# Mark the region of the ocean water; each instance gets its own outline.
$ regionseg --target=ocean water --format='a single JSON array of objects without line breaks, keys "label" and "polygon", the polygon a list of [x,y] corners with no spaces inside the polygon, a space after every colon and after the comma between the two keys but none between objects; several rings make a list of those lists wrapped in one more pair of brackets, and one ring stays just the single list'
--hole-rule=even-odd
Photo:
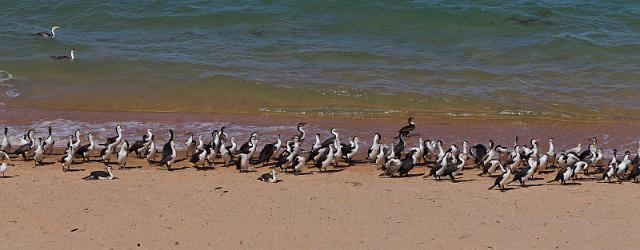
[{"label": "ocean water", "polygon": [[[580,120],[637,120],[640,107],[640,3],[636,1],[454,1],[108,1],[32,1],[0,0],[0,107],[22,107],[47,109],[224,113],[266,113],[320,115],[401,116],[485,118],[510,118],[531,117]],[[33,36],[35,32],[48,30],[51,25],[61,26],[54,40]],[[50,55],[66,55],[71,48],[77,49],[75,62],[49,60]]]}]

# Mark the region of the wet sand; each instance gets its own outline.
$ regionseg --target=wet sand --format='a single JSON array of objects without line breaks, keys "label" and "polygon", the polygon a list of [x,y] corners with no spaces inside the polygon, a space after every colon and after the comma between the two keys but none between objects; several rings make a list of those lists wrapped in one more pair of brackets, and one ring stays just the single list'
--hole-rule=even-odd
[{"label": "wet sand", "polygon": [[[95,162],[73,166],[80,171],[62,173],[59,163],[34,168],[32,163],[14,159],[16,165],[7,171],[8,178],[0,179],[3,200],[0,204],[0,248],[102,249],[255,248],[317,249],[354,248],[387,249],[421,249],[439,247],[487,249],[540,248],[564,248],[633,249],[640,238],[635,227],[640,221],[634,214],[640,204],[639,185],[627,182],[620,184],[599,183],[590,176],[574,185],[547,184],[554,174],[542,175],[526,189],[512,183],[507,192],[486,189],[494,182],[492,178],[478,176],[478,169],[465,170],[458,183],[421,178],[426,167],[413,169],[414,176],[406,178],[381,178],[373,165],[364,163],[331,173],[317,173],[315,169],[306,170],[304,175],[281,175],[282,181],[276,184],[261,183],[255,179],[269,168],[258,168],[256,172],[241,174],[217,164],[216,170],[196,171],[185,160],[174,165],[181,170],[171,172],[130,157],[128,170],[114,170],[119,179],[112,181],[85,181],[81,179],[93,170],[103,169],[104,164]],[[148,123],[160,123],[186,133],[182,123],[198,121],[222,121],[240,127],[284,126],[261,134],[259,149],[279,133],[286,137],[295,134],[295,124],[300,121],[308,122],[306,149],[313,142],[312,135],[319,131],[326,138],[330,127],[340,127],[342,137],[361,136],[361,151],[365,153],[374,131],[383,132],[383,143],[390,143],[395,131],[407,121],[396,117],[369,119],[362,118],[230,115],[74,112],[20,113],[15,110],[4,110],[1,122],[12,127],[55,119],[95,122],[144,121],[139,128],[127,128],[129,141],[136,139]],[[547,150],[546,137],[556,137],[556,152],[581,142],[586,146],[586,137],[597,136],[601,147],[635,151],[640,128],[629,123],[613,122],[582,123],[541,120],[440,120],[417,118],[417,131],[408,141],[409,146],[415,145],[418,137],[442,139],[448,145],[466,139],[474,143],[485,143],[491,138],[504,145],[512,145],[514,136],[519,135],[524,143],[533,136],[540,138],[543,151]],[[249,133],[230,130],[241,144]],[[156,130],[158,147],[164,143],[164,132]],[[61,158],[57,155],[46,159],[50,163]],[[208,135],[213,128],[196,132]],[[64,135],[57,135],[60,144]],[[364,158],[362,153],[355,160]]]},{"label": "wet sand", "polygon": [[[203,171],[187,168],[170,172],[137,159],[130,159],[130,169],[113,171],[119,179],[111,181],[85,181],[81,179],[92,170],[102,169],[104,164],[96,162],[74,165],[74,172],[62,172],[58,163],[34,168],[31,162],[14,161],[17,165],[6,171],[9,177],[0,179],[3,201],[0,205],[0,249],[29,249],[45,247],[49,249],[157,249],[204,248],[232,249],[245,248],[326,249],[344,248],[395,249],[420,249],[438,247],[489,249],[535,248],[542,249],[561,248],[633,249],[640,238],[636,231],[640,218],[633,215],[640,204],[640,185],[631,183],[608,184],[586,179],[577,181],[575,185],[547,184],[553,174],[541,175],[527,189],[512,184],[507,192],[486,189],[493,183],[492,178],[477,176],[478,170],[466,170],[456,183],[421,178],[426,168],[413,169],[414,176],[405,178],[380,178],[372,165],[364,163],[331,173],[321,173],[307,169],[303,175],[281,174],[282,181],[275,184],[265,183],[255,180],[262,173],[268,171],[266,167],[250,173],[237,173],[231,168],[218,167],[214,170]],[[189,167],[188,162],[176,163],[176,168]]]}]

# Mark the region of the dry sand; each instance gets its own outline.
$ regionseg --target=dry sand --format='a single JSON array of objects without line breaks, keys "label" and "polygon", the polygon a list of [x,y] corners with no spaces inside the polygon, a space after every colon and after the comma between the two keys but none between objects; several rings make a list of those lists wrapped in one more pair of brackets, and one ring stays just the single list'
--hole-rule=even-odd
[{"label": "dry sand", "polygon": [[[13,161],[16,165],[7,171],[8,178],[0,179],[1,196],[0,209],[0,249],[189,249],[285,248],[290,249],[423,249],[439,247],[478,249],[517,249],[527,248],[550,249],[634,249],[640,241],[640,217],[634,215],[640,204],[640,186],[632,183],[616,184],[597,183],[593,180],[578,181],[579,185],[546,184],[553,174],[541,175],[545,180],[531,181],[532,187],[522,188],[512,183],[508,192],[487,189],[494,179],[477,176],[478,170],[466,170],[458,183],[425,179],[420,176],[401,178],[379,178],[374,166],[364,163],[334,173],[318,173],[314,170],[306,170],[310,175],[281,175],[282,182],[272,184],[256,181],[257,176],[269,169],[259,168],[253,173],[236,173],[232,167],[201,171],[190,168],[170,172],[136,159],[130,158],[131,169],[114,171],[119,179],[111,181],[85,181],[81,179],[91,171],[104,168],[101,163],[78,164],[73,167],[84,171],[62,172],[58,163],[35,168],[31,162]],[[416,168],[412,173],[423,174],[426,168]],[[186,168],[190,163],[183,161],[175,165]],[[60,156],[47,158],[51,162]]]}]

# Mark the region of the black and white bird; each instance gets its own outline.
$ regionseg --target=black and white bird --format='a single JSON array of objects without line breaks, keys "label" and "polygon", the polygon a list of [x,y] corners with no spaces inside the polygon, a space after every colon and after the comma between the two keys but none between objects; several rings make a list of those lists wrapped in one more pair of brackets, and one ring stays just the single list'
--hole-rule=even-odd
[{"label": "black and white bird", "polygon": [[312,146],[312,151],[317,149],[321,147],[322,145],[320,135],[319,133],[316,133],[315,137],[315,141],[313,145]]},{"label": "black and white bird", "polygon": [[190,158],[189,162],[193,163],[194,165],[194,167],[198,167],[198,165],[202,165],[203,170],[205,166],[205,165],[208,161],[207,160],[207,150],[203,149],[197,149],[192,155]]},{"label": "black and white bird", "polygon": [[299,133],[297,136],[298,139],[301,143],[304,142],[304,141],[306,137],[306,131],[304,130],[304,126],[307,124],[302,122],[297,125],[297,129]]},{"label": "black and white bird", "polygon": [[120,150],[118,153],[117,158],[117,162],[120,169],[124,169],[126,168],[128,155],[129,149],[129,142],[126,140],[125,139],[121,146]]},{"label": "black and white bird", "polygon": [[300,174],[302,171],[302,170],[306,164],[306,158],[303,156],[299,155],[295,157],[292,164],[293,172],[296,175]]},{"label": "black and white bird", "polygon": [[170,137],[166,144],[163,146],[162,157],[160,164],[166,166],[168,170],[171,170],[171,165],[175,162],[177,155],[177,153],[175,148],[174,137],[174,132],[170,128],[169,133]]},{"label": "black and white bird", "polygon": [[502,192],[506,191],[505,186],[506,188],[506,183],[508,182],[512,175],[512,169],[509,167],[506,168],[506,169],[501,175],[497,176],[492,186],[488,188],[490,190],[495,187],[497,186],[500,190]]},{"label": "black and white bird", "polygon": [[55,60],[74,60],[75,58],[75,49],[72,49],[69,55],[53,56],[51,56],[49,57]]},{"label": "black and white bird", "polygon": [[35,35],[42,37],[53,38],[55,38],[56,34],[55,35],[55,30],[61,28],[58,26],[52,26],[50,31],[44,31],[36,33]]},{"label": "black and white bird", "polygon": [[231,153],[230,153],[224,140],[221,140],[221,144],[220,149],[219,148],[221,158],[223,162],[223,167],[227,167],[227,165],[231,162],[232,158]]},{"label": "black and white bird", "polygon": [[158,149],[157,148],[154,141],[155,139],[155,135],[151,135],[150,138],[149,145],[145,154],[148,162],[152,162],[156,160],[156,157]]},{"label": "black and white bird", "polygon": [[405,148],[405,141],[403,137],[404,137],[402,133],[401,132],[398,136],[399,141],[393,148],[393,154],[398,157],[400,157],[402,154]]},{"label": "black and white bird", "polygon": [[31,137],[32,135],[35,131],[35,129],[31,129],[24,135],[26,136],[25,140],[27,143],[20,146],[11,154],[16,155],[21,155],[23,159],[23,160],[27,160],[27,153],[34,149],[35,144],[32,138]]},{"label": "black and white bird", "polygon": [[238,156],[238,160],[236,162],[236,170],[241,173],[246,172],[248,172],[250,167],[249,160],[249,154],[240,152],[237,156]]},{"label": "black and white bird", "polygon": [[277,141],[273,143],[267,144],[264,146],[259,155],[259,158],[257,164],[263,163],[263,166],[268,164],[269,160],[271,159],[281,146],[282,144],[281,136],[279,134],[277,140]]},{"label": "black and white bird", "polygon": [[339,138],[338,129],[334,128],[333,127],[330,131],[332,135],[332,136],[321,143],[321,147],[327,147],[332,144],[333,144],[336,139]]},{"label": "black and white bird", "polygon": [[123,129],[121,125],[117,125],[115,129],[116,131],[116,136],[107,138],[106,143],[100,145],[103,146],[104,146],[108,148],[111,146],[112,153],[115,153],[115,151],[117,147],[121,142],[123,139],[124,138],[122,129]]},{"label": "black and white bird", "polygon": [[6,152],[10,150],[11,148],[11,143],[9,139],[8,132],[8,127],[4,127],[3,137],[1,141],[0,139],[0,151],[4,151]]},{"label": "black and white bird", "polygon": [[50,125],[48,128],[48,134],[47,138],[45,138],[44,142],[43,147],[46,153],[48,152],[49,155],[52,155],[53,153],[54,146],[55,142],[55,140],[52,134],[52,128]]},{"label": "black and white bird", "polygon": [[315,162],[314,166],[321,172],[326,171],[329,165],[333,162],[334,154],[334,145],[330,144],[322,153],[318,155],[318,157],[315,161]]},{"label": "black and white bird", "polygon": [[65,153],[62,157],[60,161],[62,168],[63,172],[69,171],[72,163],[73,163],[74,157],[73,149],[72,149],[71,145],[68,145],[66,149]]},{"label": "black and white bird", "polygon": [[36,145],[36,149],[34,150],[34,154],[33,159],[35,163],[35,166],[41,165],[44,159],[45,155],[45,151],[43,146],[43,142],[42,138],[38,138],[37,141]]},{"label": "black and white bird", "polygon": [[89,161],[92,153],[95,150],[94,134],[93,132],[89,132],[87,136],[88,138],[89,143],[81,146],[76,152],[76,157],[80,157],[85,161]]},{"label": "black and white bird", "polygon": [[142,158],[142,157],[146,152],[147,151],[146,147],[147,147],[149,142],[149,138],[147,134],[143,134],[142,140],[135,141],[134,143],[129,145],[128,150],[129,154],[131,152],[135,153],[137,158]]},{"label": "black and white bird", "polygon": [[273,183],[277,183],[278,181],[278,177],[275,169],[272,169],[271,173],[267,173],[263,174],[259,177],[257,179],[264,182]]},{"label": "black and white bird", "polygon": [[367,153],[367,155],[366,159],[372,162],[372,163],[375,162],[377,156],[381,149],[381,146],[380,141],[382,138],[380,134],[381,133],[375,133],[373,139],[373,141]]},{"label": "black and white bird", "polygon": [[71,143],[72,150],[74,154],[75,155],[81,146],[81,132],[78,128],[74,133],[73,135],[73,139]]},{"label": "black and white bird", "polygon": [[411,132],[415,130],[415,124],[413,121],[413,117],[409,117],[408,120],[408,125],[407,125],[403,127],[399,130],[399,134],[400,134],[403,136],[407,137]]},{"label": "black and white bird", "polygon": [[353,157],[358,153],[359,149],[359,137],[355,136],[353,140],[353,145],[346,146],[342,146],[341,150],[343,155],[343,157],[345,157],[347,161],[349,166],[353,165]]},{"label": "black and white bird", "polygon": [[560,181],[563,185],[567,184],[567,182],[573,175],[575,167],[575,164],[569,164],[558,169],[556,176],[553,180],[547,182],[549,183],[557,181]]},{"label": "black and white bird", "polygon": [[114,176],[112,172],[112,167],[109,165],[106,166],[106,171],[93,171],[87,176],[82,178],[82,179],[87,180],[113,180],[118,178]]},{"label": "black and white bird", "polygon": [[188,137],[186,143],[185,141],[186,149],[186,156],[188,157],[192,155],[195,151],[197,144],[195,140],[194,141],[194,136],[193,132],[188,132],[187,135]]}]

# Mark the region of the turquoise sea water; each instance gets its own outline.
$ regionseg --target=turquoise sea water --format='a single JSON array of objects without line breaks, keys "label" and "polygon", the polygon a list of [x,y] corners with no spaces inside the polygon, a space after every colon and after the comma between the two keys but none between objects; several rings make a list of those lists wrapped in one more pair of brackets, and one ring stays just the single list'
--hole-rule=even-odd
[{"label": "turquoise sea water", "polygon": [[[213,112],[257,112],[341,114],[411,114],[435,116],[494,117],[534,116],[591,120],[632,119],[640,108],[640,1],[431,1],[104,1],[26,1],[0,0],[0,101],[4,106],[73,109]],[[78,51],[74,63],[53,61],[47,56],[67,54],[72,47]],[[42,39],[31,34],[48,30],[51,25],[60,25],[56,39]]]}]

